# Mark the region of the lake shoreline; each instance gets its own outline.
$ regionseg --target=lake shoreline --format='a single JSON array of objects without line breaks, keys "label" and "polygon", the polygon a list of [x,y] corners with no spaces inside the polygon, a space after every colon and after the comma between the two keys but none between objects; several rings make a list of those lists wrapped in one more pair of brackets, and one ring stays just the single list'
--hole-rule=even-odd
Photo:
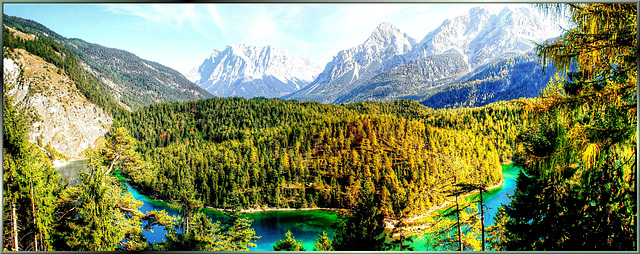
[{"label": "lake shoreline", "polygon": [[[254,213],[274,211],[309,211],[318,210],[333,211],[346,210],[341,208],[324,208],[320,207],[310,208],[288,208],[266,207],[261,208],[255,208],[241,209],[241,213]],[[146,191],[139,185],[134,182],[125,174],[123,174],[126,180],[130,187],[134,189],[140,194],[145,196],[149,199],[153,201],[165,202],[169,206],[177,206],[177,205],[168,201],[158,198],[152,193]],[[204,206],[200,209],[205,209],[219,211],[230,211],[230,209],[224,208],[220,208],[208,206]]]},{"label": "lake shoreline", "polygon": [[[432,217],[434,213],[450,207],[455,203],[455,198],[447,200],[438,206],[429,208],[425,211],[408,218],[403,219],[405,224],[410,224],[401,228],[400,234],[404,235],[414,233],[420,233],[429,228],[432,225],[411,225],[411,223],[424,218]],[[342,208],[323,208],[319,207],[311,208],[287,208],[265,207],[259,208],[250,208],[241,210],[242,213],[257,213],[266,212],[289,211],[317,211],[321,210],[328,211],[334,211],[347,210]],[[145,191],[138,185],[132,182],[127,176],[126,178],[129,185],[140,193],[146,196],[150,199],[157,201],[165,202],[170,206],[175,205],[161,199],[157,199],[154,195]],[[398,220],[388,219],[384,220],[385,227],[388,231],[394,229]],[[487,187],[486,192],[503,187],[505,183],[504,175],[498,184]],[[202,209],[212,210],[221,212],[224,211],[230,211],[230,209],[212,207],[210,206],[203,206]],[[476,190],[459,196],[458,198],[464,198],[479,194],[479,190]],[[503,165],[508,165],[514,162],[502,164]],[[397,237],[396,233],[393,237]]]},{"label": "lake shoreline", "polygon": [[[304,211],[319,210],[332,211],[347,210],[343,208],[326,208],[320,207],[308,208],[288,208],[266,207],[260,208],[254,208],[242,209],[241,212],[246,213],[254,213],[274,211]],[[404,220],[409,223],[422,218],[429,217],[431,213],[435,212],[448,207],[451,200],[448,200],[439,206],[433,207],[428,209],[427,211],[414,216]],[[170,205],[172,205],[172,203],[156,197],[151,193],[146,192],[141,186],[131,181],[127,176],[126,178],[129,185],[141,194],[146,196],[150,199],[156,201],[165,202]],[[504,186],[504,176],[499,183],[494,185],[487,188],[487,192]],[[204,206],[201,208],[210,210],[221,211],[228,211],[231,209],[224,208],[220,208],[208,206]],[[479,193],[479,191],[478,190],[463,194],[458,198],[463,198],[471,196]],[[394,228],[393,226],[389,227],[387,224],[386,228]]]},{"label": "lake shoreline", "polygon": [[90,158],[74,158],[76,159],[66,160],[59,159],[55,160],[52,160],[53,167],[56,168],[66,166],[73,162],[83,160],[87,160]]},{"label": "lake shoreline", "polygon": [[[405,224],[410,224],[420,219],[432,217],[434,213],[450,207],[450,206],[454,205],[455,198],[450,198],[452,199],[447,200],[438,206],[430,208],[426,211],[403,220]],[[401,235],[404,235],[412,233],[420,233],[426,229],[427,229],[432,225],[408,225],[401,228]],[[385,221],[385,229],[391,230],[395,228],[395,224],[399,221],[390,219]],[[499,183],[489,187],[486,190],[486,192],[503,187],[505,183],[504,176]],[[464,198],[479,194],[479,189],[460,196],[457,198]],[[399,234],[395,234],[391,237],[395,237]]]},{"label": "lake shoreline", "polygon": [[[242,209],[241,212],[244,213],[258,213],[262,212],[279,211],[311,211],[315,210],[336,211],[343,210],[345,209],[335,208],[251,208],[249,209]],[[208,206],[205,206],[204,209],[207,209],[219,211],[230,211],[230,209],[221,208],[217,208]]]}]

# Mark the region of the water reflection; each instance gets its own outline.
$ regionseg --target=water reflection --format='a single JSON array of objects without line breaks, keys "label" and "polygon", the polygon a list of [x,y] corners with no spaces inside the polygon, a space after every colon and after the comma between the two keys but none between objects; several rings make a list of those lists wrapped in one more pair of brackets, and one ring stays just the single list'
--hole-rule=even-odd
[{"label": "water reflection", "polygon": [[77,160],[71,161],[67,164],[63,166],[53,168],[60,174],[62,184],[69,184],[69,186],[76,186],[78,183],[78,174],[81,169],[85,169],[86,167],[85,163],[88,162],[88,159]]},{"label": "water reflection", "polygon": [[[272,246],[278,239],[282,238],[287,230],[291,230],[297,240],[303,240],[303,245],[306,250],[312,250],[315,239],[324,229],[331,239],[334,233],[330,226],[338,219],[335,211],[312,210],[314,211],[276,211],[253,213],[246,214],[250,219],[254,220],[252,226],[255,230],[257,235],[262,237],[257,243],[258,247],[251,248],[252,251],[272,251]],[[520,169],[511,164],[503,166],[504,185],[485,194],[485,205],[489,208],[486,213],[485,222],[487,226],[493,224],[493,217],[499,206],[510,201],[509,195],[513,195],[515,188],[515,180]],[[127,190],[132,193],[135,199],[142,201],[143,205],[140,209],[141,213],[153,210],[166,210],[169,214],[174,216],[178,215],[178,211],[169,207],[165,202],[154,200],[140,193],[125,182]],[[81,169],[85,169],[88,159],[71,162],[64,166],[54,168],[60,174],[62,182],[74,187],[78,182],[78,173]],[[163,241],[166,232],[163,226],[153,226],[153,232],[143,231],[144,235],[150,243]],[[418,251],[429,250],[430,240],[428,235],[415,236],[412,246]],[[223,219],[221,212],[206,209],[205,213],[214,220],[219,220]]]}]

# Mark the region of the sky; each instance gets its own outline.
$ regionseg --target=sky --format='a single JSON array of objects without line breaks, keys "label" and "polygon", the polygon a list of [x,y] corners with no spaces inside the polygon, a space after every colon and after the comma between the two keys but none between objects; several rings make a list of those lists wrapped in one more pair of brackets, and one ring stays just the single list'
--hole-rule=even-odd
[{"label": "sky", "polygon": [[[67,38],[77,38],[104,46],[129,51],[142,58],[160,63],[184,73],[200,64],[216,49],[222,50],[228,45],[241,43],[258,46],[269,45],[287,50],[295,56],[306,56],[323,67],[340,51],[362,44],[380,23],[389,22],[419,42],[431,31],[438,27],[445,19],[463,15],[471,8],[480,4],[262,4],[13,4],[3,3],[3,14],[34,20]],[[498,14],[506,5],[510,8],[529,7],[529,4],[481,4],[494,9]]]}]

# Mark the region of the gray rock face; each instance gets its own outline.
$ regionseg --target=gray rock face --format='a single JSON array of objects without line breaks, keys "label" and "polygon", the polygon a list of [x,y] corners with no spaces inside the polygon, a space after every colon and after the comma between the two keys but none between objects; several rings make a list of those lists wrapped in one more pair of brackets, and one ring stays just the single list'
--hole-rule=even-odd
[{"label": "gray rock face", "polygon": [[215,50],[199,67],[195,68],[185,76],[213,95],[221,97],[239,96],[247,98],[258,97],[279,97],[297,91],[316,78],[322,69],[306,57],[295,57],[288,52],[271,46],[261,47],[242,44],[234,44],[223,50]]},{"label": "gray rock face", "polygon": [[64,72],[53,65],[21,49],[10,52],[11,58],[3,58],[3,77],[6,88],[6,95],[12,96],[12,104],[17,106],[21,111],[26,112],[31,120],[29,124],[28,141],[43,147],[48,145],[59,153],[71,159],[81,158],[84,150],[93,146],[97,139],[107,133],[113,121],[101,108],[87,100],[78,90],[75,85]]},{"label": "gray rock face", "polygon": [[524,53],[533,49],[534,43],[542,41],[551,37],[549,28],[543,25],[542,19],[525,8],[510,9],[506,8],[497,14],[488,8],[474,7],[465,15],[445,20],[442,25],[425,36],[418,46],[408,54],[407,58],[416,59],[428,56],[441,54],[446,51],[452,49],[458,50],[465,57],[472,68],[491,62],[506,53]]},{"label": "gray rock face", "polygon": [[533,49],[535,43],[551,37],[541,19],[525,8],[512,9],[506,8],[496,15],[490,8],[477,7],[471,9],[467,14],[444,21],[438,28],[431,32],[417,45],[413,39],[387,23],[382,23],[362,45],[339,52],[318,77],[306,87],[283,99],[310,100],[326,103],[336,103],[375,100],[388,101],[403,98],[419,99],[432,87],[450,84],[462,75],[484,64],[491,63],[508,54],[522,54]]},{"label": "gray rock face", "polygon": [[421,59],[413,60],[384,72],[372,78],[364,85],[338,98],[334,103],[348,103],[362,101],[391,101],[398,98],[409,99],[416,99],[422,97],[432,89],[451,82],[469,72],[469,66],[461,54],[455,50],[451,50],[442,54],[426,57]]},{"label": "gray rock face", "polygon": [[408,61],[402,55],[408,53],[416,44],[415,40],[389,23],[381,23],[364,43],[355,47],[341,51],[326,66],[324,71],[311,84],[299,91],[285,98],[289,99],[318,101],[324,103],[332,103],[339,97],[362,85],[368,80],[381,73],[387,70],[400,65]]}]

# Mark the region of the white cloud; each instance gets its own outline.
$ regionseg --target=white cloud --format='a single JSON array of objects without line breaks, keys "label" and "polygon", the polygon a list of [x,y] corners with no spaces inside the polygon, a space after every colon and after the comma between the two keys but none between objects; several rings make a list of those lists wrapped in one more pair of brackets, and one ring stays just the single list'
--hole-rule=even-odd
[{"label": "white cloud", "polygon": [[208,18],[212,16],[210,11],[207,13],[200,12],[201,8],[196,5],[154,4],[106,4],[107,11],[121,15],[130,15],[139,17],[151,22],[163,25],[180,30],[187,26],[199,33],[207,35],[205,27],[212,21]]},{"label": "white cloud", "polygon": [[[285,49],[295,55],[306,55],[316,62],[323,64],[329,61],[337,52],[363,43],[381,22],[390,22],[419,42],[429,32],[436,28],[446,19],[465,14],[474,4],[432,4],[425,3],[421,4],[140,4],[136,5],[126,4],[118,4],[106,5],[109,11],[116,14],[137,16],[147,22],[151,22],[174,29],[189,37],[188,45],[182,47],[193,47],[198,43],[200,51],[207,51],[198,55],[205,55],[215,49],[222,49],[227,45],[239,43],[261,46],[270,45]],[[497,12],[504,8],[505,4],[485,4]],[[509,7],[526,7],[528,4],[509,5]],[[198,35],[193,35],[192,31],[196,31]],[[197,51],[192,49],[192,54]]]}]

